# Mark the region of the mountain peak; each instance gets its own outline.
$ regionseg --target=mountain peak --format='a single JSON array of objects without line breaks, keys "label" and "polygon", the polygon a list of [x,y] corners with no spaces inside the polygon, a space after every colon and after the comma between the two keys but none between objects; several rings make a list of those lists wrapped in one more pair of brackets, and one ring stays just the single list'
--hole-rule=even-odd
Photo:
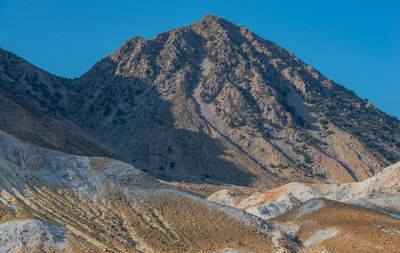
[{"label": "mountain peak", "polygon": [[200,20],[197,22],[208,22],[215,21],[224,20],[224,19],[214,14],[209,14],[205,16]]},{"label": "mountain peak", "polygon": [[195,29],[195,30],[198,29],[204,31],[210,32],[214,32],[221,29],[226,30],[231,30],[238,26],[229,21],[213,14],[209,14],[211,15],[207,15],[200,20],[194,23],[191,27]]}]

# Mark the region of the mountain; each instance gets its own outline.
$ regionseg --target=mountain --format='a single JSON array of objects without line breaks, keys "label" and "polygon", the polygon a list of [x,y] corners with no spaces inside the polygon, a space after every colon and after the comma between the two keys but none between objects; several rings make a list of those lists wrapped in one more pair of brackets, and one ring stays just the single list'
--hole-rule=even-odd
[{"label": "mountain", "polygon": [[[8,85],[3,92],[13,96],[11,101],[20,105],[31,100],[29,105],[51,114],[53,120],[86,134],[85,143],[73,143],[75,149],[86,150],[85,145],[91,145],[89,150],[96,155],[109,151],[118,158],[142,168],[153,176],[169,181],[212,184],[223,183],[269,189],[293,181],[309,183],[341,183],[365,180],[400,158],[400,121],[382,112],[350,91],[328,79],[311,67],[302,62],[291,53],[269,41],[262,39],[247,29],[211,14],[194,24],[159,34],[155,38],[147,40],[137,37],[130,38],[117,51],[105,57],[80,78],[69,80],[55,77],[36,68],[3,64],[2,75],[10,78],[9,69],[17,69],[21,73],[28,72],[31,79],[38,75],[39,83],[9,78],[14,85]],[[57,150],[69,152],[66,147]]]},{"label": "mountain", "polygon": [[105,57],[80,78],[70,79],[58,77],[36,67],[11,52],[0,50],[0,252],[308,252],[395,252],[400,242],[400,163],[392,164],[400,158],[400,122],[321,74],[272,42],[262,39],[249,30],[214,15],[210,15],[191,25],[162,33],[151,39],[131,38],[112,54]]}]

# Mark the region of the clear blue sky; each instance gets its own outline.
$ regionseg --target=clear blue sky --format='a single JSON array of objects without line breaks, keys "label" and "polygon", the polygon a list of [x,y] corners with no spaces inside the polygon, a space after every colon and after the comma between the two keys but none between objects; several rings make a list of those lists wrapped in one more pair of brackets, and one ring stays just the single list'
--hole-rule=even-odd
[{"label": "clear blue sky", "polygon": [[368,98],[382,110],[400,118],[400,1],[351,1],[297,1],[249,1],[207,1],[179,1],[175,0],[163,1],[77,0],[0,0],[0,47],[15,53],[36,65],[54,74],[65,77],[79,77],[104,56],[112,52],[133,35],[150,38],[163,31],[190,24],[200,19],[207,14],[215,14],[236,23],[245,26],[264,38],[272,41],[292,52],[298,57],[328,77],[354,91],[362,98]]}]

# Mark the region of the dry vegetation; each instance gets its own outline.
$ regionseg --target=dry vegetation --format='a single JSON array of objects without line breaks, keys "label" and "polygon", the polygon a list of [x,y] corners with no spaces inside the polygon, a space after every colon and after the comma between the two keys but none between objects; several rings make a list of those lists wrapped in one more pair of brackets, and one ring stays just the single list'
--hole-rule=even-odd
[{"label": "dry vegetation", "polygon": [[333,229],[338,231],[336,235],[322,242],[308,248],[305,252],[321,252],[325,250],[329,252],[397,252],[400,241],[400,221],[387,215],[382,214],[375,211],[328,200],[323,200],[326,206],[316,211],[297,218],[296,215],[301,206],[286,213],[270,221],[278,226],[297,227],[299,230],[297,236],[304,244],[315,232],[328,229]]}]

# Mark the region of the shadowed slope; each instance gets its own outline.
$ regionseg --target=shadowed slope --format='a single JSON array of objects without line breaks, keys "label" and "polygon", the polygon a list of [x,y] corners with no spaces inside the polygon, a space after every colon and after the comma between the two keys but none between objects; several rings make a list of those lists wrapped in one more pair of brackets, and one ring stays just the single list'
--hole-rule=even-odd
[{"label": "shadowed slope", "polygon": [[0,129],[13,135],[26,142],[40,146],[73,154],[84,155],[92,155],[116,157],[114,153],[101,144],[73,123],[65,118],[65,99],[67,92],[64,86],[69,80],[57,77],[37,68],[31,64],[11,53],[0,48]]}]

